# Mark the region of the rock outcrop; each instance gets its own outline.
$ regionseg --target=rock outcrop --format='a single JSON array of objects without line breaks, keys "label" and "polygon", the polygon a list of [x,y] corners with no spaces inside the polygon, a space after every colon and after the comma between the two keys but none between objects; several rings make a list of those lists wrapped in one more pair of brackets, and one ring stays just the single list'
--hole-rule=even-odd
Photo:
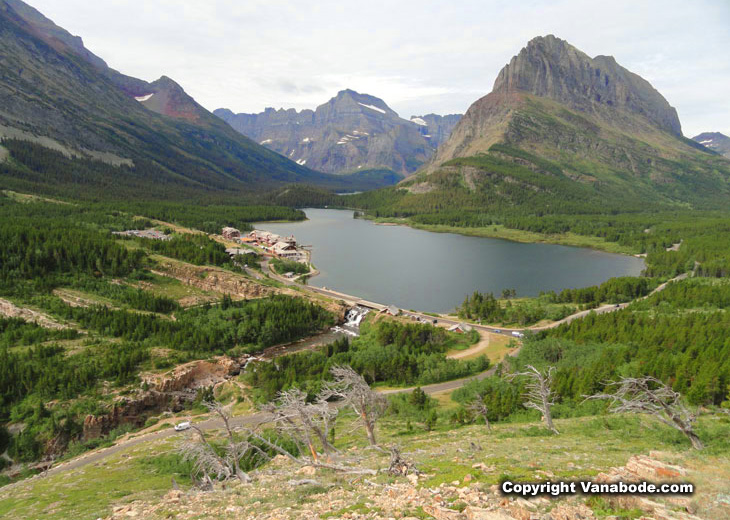
[{"label": "rock outcrop", "polygon": [[[663,132],[675,137],[681,137],[681,126],[675,109],[646,80],[622,67],[611,56],[599,56],[592,58],[561,39],[549,35],[532,39],[497,75],[492,92],[475,102],[456,126],[447,142],[440,148],[432,163],[436,166],[452,158],[471,156],[488,150],[492,144],[507,142],[514,143],[550,140],[551,136],[543,133],[557,127],[540,128],[542,121],[530,110],[536,98],[548,103],[541,111],[552,109],[566,117],[577,131],[600,132],[601,125],[638,134]],[[596,144],[584,143],[588,149]],[[573,118],[566,109],[578,115]],[[548,143],[554,147],[562,143]],[[611,153],[618,158],[622,154]]]},{"label": "rock outcrop", "polygon": [[[227,484],[226,491],[203,492],[172,490],[157,502],[140,501],[118,506],[108,519],[113,520],[135,517],[155,519],[170,515],[180,519],[197,518],[201,515],[211,518],[256,518],[272,520],[321,518],[378,519],[400,518],[410,520],[425,516],[437,520],[594,520],[607,517],[596,514],[582,495],[559,497],[540,496],[527,498],[502,495],[496,485],[489,487],[466,478],[432,487],[425,487],[423,477],[400,478],[393,482],[381,483],[366,479],[359,484],[348,486],[335,483],[325,484],[324,475],[311,466],[295,472],[314,478],[304,481],[320,488],[305,502],[282,503],[281,497],[293,492],[299,481],[289,479],[296,470],[280,455],[270,463],[264,471],[256,472],[253,483],[244,486],[236,483]],[[633,497],[635,501],[622,506],[640,513],[643,520],[701,520],[680,506],[639,497]],[[633,467],[634,463],[640,467],[639,474],[645,474],[649,467],[666,468],[665,463],[646,457],[638,457],[627,464],[627,468]],[[256,502],[242,498],[241,494],[258,497]],[[616,496],[603,497],[610,501],[616,501]],[[625,469],[636,478],[631,469]]]},{"label": "rock outcrop", "polygon": [[236,297],[249,299],[262,298],[280,292],[272,288],[260,284],[246,277],[224,270],[212,267],[201,267],[175,262],[162,262],[155,273],[177,279],[183,283],[207,291],[211,291]]},{"label": "rock outcrop", "polygon": [[201,360],[187,363],[179,366],[169,372],[162,374],[143,374],[141,378],[152,390],[163,393],[180,392],[193,392],[200,388],[214,387],[240,372],[242,363],[227,356],[217,357],[214,362]]},{"label": "rock outcrop", "polygon": [[20,318],[28,322],[36,323],[38,325],[45,328],[58,330],[69,329],[67,325],[60,323],[53,318],[45,314],[30,309],[18,307],[8,300],[0,299],[0,316],[11,318]]},{"label": "rock outcrop", "polygon": [[151,390],[140,393],[134,397],[120,397],[112,404],[110,412],[102,415],[89,415],[84,419],[82,438],[85,441],[103,436],[120,426],[129,424],[136,428],[141,427],[150,416],[165,410],[177,412],[183,409],[184,400],[181,396]]},{"label": "rock outcrop", "polygon": [[603,115],[606,107],[641,115],[658,127],[677,136],[681,135],[681,125],[675,109],[669,105],[665,98],[644,79],[620,66],[612,56],[598,56],[591,58],[565,41],[551,35],[532,39],[498,74],[492,92],[506,94],[520,92],[551,99],[581,112],[592,112]]},{"label": "rock outcrop", "polygon": [[442,116],[433,113],[420,116],[411,116],[410,121],[419,125],[421,133],[424,137],[428,138],[429,143],[433,146],[437,148],[447,140],[454,128],[461,118],[463,114],[451,114]]}]

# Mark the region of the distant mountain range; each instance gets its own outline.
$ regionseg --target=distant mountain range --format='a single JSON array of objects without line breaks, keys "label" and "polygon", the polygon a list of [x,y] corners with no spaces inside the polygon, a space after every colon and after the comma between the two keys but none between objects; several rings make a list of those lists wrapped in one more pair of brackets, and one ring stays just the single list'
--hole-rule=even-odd
[{"label": "distant mountain range", "polygon": [[295,182],[345,191],[364,190],[389,185],[414,172],[387,196],[371,198],[389,206],[392,214],[409,215],[426,211],[508,211],[516,207],[528,207],[535,211],[642,210],[649,206],[725,207],[730,195],[730,167],[727,136],[705,133],[692,140],[684,138],[676,111],[646,80],[620,66],[611,56],[590,57],[559,38],[548,36],[533,39],[500,72],[490,93],[474,103],[463,117],[428,115],[402,119],[381,99],[346,89],[315,110],[267,110],[260,114],[236,114],[222,109],[210,114],[168,76],[151,83],[116,72],[72,35],[20,0],[0,0],[0,185],[7,188],[94,199],[143,198],[241,201],[242,197]]},{"label": "distant mountain range", "polygon": [[718,207],[726,205],[730,194],[730,162],[682,135],[676,110],[645,80],[621,66],[610,56],[590,57],[563,40],[550,35],[533,39],[498,74],[491,93],[476,101],[456,125],[447,141],[441,145],[428,166],[401,184],[400,196],[389,201],[393,214],[433,210],[445,211],[492,208],[508,211],[517,206],[552,212],[640,210],[649,206],[687,204]]},{"label": "distant mountain range", "polygon": [[327,102],[312,110],[278,109],[268,108],[260,114],[235,114],[227,109],[218,109],[213,112],[244,135],[300,164],[319,171],[339,174],[372,169],[387,169],[405,176],[414,172],[430,159],[439,145],[446,140],[461,116],[457,115],[440,116],[433,114],[413,117],[409,120],[402,119],[382,99],[350,90],[343,90]]},{"label": "distant mountain range", "polygon": [[726,157],[730,158],[730,137],[727,136],[719,132],[705,132],[693,137],[693,140],[706,147]]},{"label": "distant mountain range", "polygon": [[5,140],[0,153],[0,179],[5,187],[87,197],[187,198],[192,197],[239,197],[243,194],[291,183],[305,183],[345,190],[371,188],[384,185],[371,177],[363,185],[355,177],[343,178],[324,174],[285,158],[246,138],[202,107],[171,79],[164,76],[152,83],[124,75],[112,69],[100,58],[84,47],[81,38],[72,35],[20,0],[0,0],[0,137]]}]

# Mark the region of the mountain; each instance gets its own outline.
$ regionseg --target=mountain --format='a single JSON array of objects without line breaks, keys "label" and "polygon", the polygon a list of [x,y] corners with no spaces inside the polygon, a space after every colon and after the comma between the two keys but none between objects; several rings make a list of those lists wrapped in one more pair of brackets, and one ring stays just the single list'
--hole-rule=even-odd
[{"label": "mountain", "polygon": [[431,115],[409,121],[401,118],[382,99],[350,90],[343,90],[327,102],[313,110],[279,109],[267,108],[264,112],[257,114],[236,114],[226,109],[219,109],[213,112],[238,131],[265,146],[297,162],[319,171],[338,174],[369,169],[388,169],[403,175],[412,173],[429,160],[437,147],[449,133],[459,116],[439,116]]},{"label": "mountain", "polygon": [[462,116],[461,114],[452,114],[443,116],[435,114],[429,114],[421,116],[411,116],[410,121],[420,126],[421,134],[428,139],[430,144],[436,148],[446,141]]},{"label": "mountain", "polygon": [[0,165],[0,179],[4,186],[25,190],[38,190],[56,194],[90,197],[185,198],[192,196],[238,197],[242,194],[288,183],[310,183],[330,187],[356,189],[350,179],[342,179],[316,172],[276,154],[241,135],[198,104],[174,81],[166,77],[150,83],[121,74],[85,48],[82,40],[57,26],[36,10],[19,0],[0,0],[0,138],[4,139],[0,157],[7,158]]},{"label": "mountain", "polygon": [[563,40],[550,35],[533,39],[498,74],[491,93],[476,101],[459,121],[448,138],[422,172],[402,184],[418,201],[399,202],[400,207],[433,207],[461,192],[474,208],[526,205],[548,211],[628,210],[657,205],[687,204],[718,207],[727,204],[730,192],[730,163],[683,136],[676,110],[645,80],[621,66],[610,56],[590,57]]},{"label": "mountain", "polygon": [[730,158],[730,137],[727,136],[719,132],[704,132],[692,138],[693,140],[706,147],[726,157]]}]

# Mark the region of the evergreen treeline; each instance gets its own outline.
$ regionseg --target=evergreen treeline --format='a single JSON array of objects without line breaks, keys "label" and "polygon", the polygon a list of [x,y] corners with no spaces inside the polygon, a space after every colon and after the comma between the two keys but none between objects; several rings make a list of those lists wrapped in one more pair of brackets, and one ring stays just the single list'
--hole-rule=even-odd
[{"label": "evergreen treeline", "polygon": [[75,289],[107,298],[119,303],[126,305],[134,309],[159,313],[168,313],[180,309],[179,304],[175,300],[165,296],[160,296],[151,292],[129,286],[121,283],[111,283],[106,280],[95,279],[86,277],[80,277],[67,284]]},{"label": "evergreen treeline", "polygon": [[446,358],[445,353],[454,346],[454,338],[442,328],[421,324],[406,324],[389,320],[384,320],[372,325],[362,327],[360,336],[351,340],[343,339],[313,352],[303,352],[280,357],[269,363],[257,363],[255,370],[246,371],[246,380],[260,400],[272,400],[277,392],[295,386],[304,389],[311,395],[316,394],[321,381],[329,378],[329,370],[334,365],[349,365],[364,376],[369,383],[383,383],[391,385],[409,385],[434,383],[466,376],[486,370],[490,363],[485,356],[467,362]]},{"label": "evergreen treeline", "polygon": [[271,264],[277,273],[284,274],[290,272],[297,274],[305,274],[310,272],[309,266],[303,263],[295,261],[282,259],[272,259]]},{"label": "evergreen treeline", "polygon": [[[46,307],[55,314],[74,320],[82,326],[103,336],[121,338],[121,342],[98,342],[86,346],[71,354],[63,346],[39,344],[44,341],[76,338],[76,331],[47,331],[18,320],[0,320],[0,422],[24,422],[25,428],[21,434],[12,437],[10,456],[22,461],[38,460],[52,439],[63,438],[66,443],[80,434],[82,417],[89,413],[96,413],[101,399],[98,386],[104,380],[119,385],[133,383],[142,366],[151,362],[150,348],[165,347],[176,352],[162,366],[217,354],[237,355],[246,351],[255,352],[271,345],[294,341],[332,324],[332,316],[321,308],[302,299],[282,296],[267,299],[235,302],[226,297],[219,305],[209,305],[177,312],[177,321],[165,320],[153,315],[110,309],[101,306],[86,308],[68,306],[56,299],[45,297]],[[73,406],[47,409],[41,404],[53,400],[72,400]],[[11,348],[22,343],[32,345],[22,349]]]},{"label": "evergreen treeline", "polygon": [[476,290],[471,296],[467,295],[463,303],[457,309],[457,313],[460,318],[483,321],[488,323],[517,324],[524,326],[536,323],[544,319],[559,320],[571,314],[574,309],[568,305],[556,305],[552,304],[555,300],[546,296],[541,296],[540,298],[523,301],[510,301],[502,302],[491,293],[482,293]]},{"label": "evergreen treeline", "polygon": [[27,322],[20,318],[4,318],[0,317],[0,348],[30,345],[48,341],[75,339],[78,335],[77,331],[70,329],[62,329],[58,330],[45,328],[33,323]]},{"label": "evergreen treeline", "polygon": [[[584,402],[585,396],[605,391],[605,383],[623,376],[636,377],[649,375],[667,382],[693,405],[717,405],[730,400],[730,319],[727,312],[730,302],[730,284],[702,279],[690,279],[670,284],[665,290],[618,312],[590,316],[526,338],[518,356],[510,361],[511,368],[519,370],[530,364],[540,368],[556,366],[553,388],[559,401],[554,410],[555,417],[599,413],[604,406],[594,401]],[[453,393],[453,400],[465,404],[479,394],[488,406],[490,420],[500,420],[525,413],[522,402],[523,389],[520,382],[509,382],[498,377],[490,377],[480,381],[474,381]]]},{"label": "evergreen treeline", "polygon": [[266,299],[234,301],[227,297],[218,305],[208,304],[176,312],[174,321],[149,314],[142,314],[121,309],[111,309],[105,306],[71,307],[57,298],[47,297],[36,301],[54,315],[76,322],[83,328],[93,330],[101,335],[165,347],[188,353],[189,358],[213,354],[236,354],[245,351],[254,352],[273,345],[293,341],[333,324],[333,318],[326,310],[303,299],[280,295],[276,295]]},{"label": "evergreen treeline", "polygon": [[644,277],[616,277],[608,280],[600,285],[574,289],[566,289],[556,294],[552,292],[546,294],[551,300],[560,303],[566,303],[585,304],[594,307],[601,303],[619,303],[628,302],[647,295],[658,285],[658,280]]},{"label": "evergreen treeline", "polygon": [[143,244],[145,248],[161,255],[173,258],[197,265],[215,265],[219,266],[232,265],[231,259],[222,244],[212,240],[205,235],[192,234],[174,235],[171,240],[158,240],[142,238],[133,238],[138,242]]}]

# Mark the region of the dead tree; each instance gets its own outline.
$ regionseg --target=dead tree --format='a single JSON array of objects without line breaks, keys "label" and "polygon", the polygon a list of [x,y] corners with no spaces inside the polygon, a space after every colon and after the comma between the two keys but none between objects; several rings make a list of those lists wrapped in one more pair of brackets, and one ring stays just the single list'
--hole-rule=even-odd
[{"label": "dead tree", "polygon": [[240,460],[250,451],[261,451],[249,442],[248,438],[241,440],[237,439],[230,423],[230,415],[218,402],[208,402],[204,405],[222,420],[226,436],[226,443],[223,448],[223,454],[219,454],[202,429],[195,425],[190,425],[195,437],[182,445],[180,449],[183,459],[193,463],[193,472],[198,475],[202,474],[204,483],[212,484],[211,479],[211,474],[218,480],[226,480],[233,477],[238,478],[241,482],[248,483],[251,479],[248,474],[241,469]]},{"label": "dead tree", "polygon": [[378,419],[384,414],[388,407],[388,402],[385,397],[372,390],[363,377],[348,366],[335,366],[330,370],[335,381],[325,383],[320,397],[326,400],[332,398],[340,399],[355,412],[366,431],[370,446],[376,446],[375,425]]},{"label": "dead tree", "polygon": [[518,377],[523,377],[527,378],[526,391],[524,398],[523,406],[534,409],[540,412],[547,428],[557,435],[559,432],[553,424],[551,412],[551,408],[555,401],[555,396],[552,390],[553,375],[555,370],[555,366],[550,366],[544,373],[531,365],[527,365],[527,370],[523,372],[519,372],[508,375],[507,379],[511,381]]},{"label": "dead tree", "polygon": [[592,400],[610,400],[610,413],[627,413],[648,414],[653,416],[661,422],[678,430],[690,440],[692,447],[699,450],[703,448],[703,444],[693,429],[693,425],[697,418],[696,414],[691,413],[682,402],[680,393],[675,391],[661,380],[648,376],[637,378],[631,378],[623,377],[618,381],[609,382],[604,386],[617,389],[614,393],[596,394],[585,398]]},{"label": "dead tree", "polygon": [[277,401],[268,405],[266,409],[272,414],[272,421],[275,425],[277,430],[288,435],[298,444],[312,455],[312,459],[317,463],[318,455],[315,443],[316,438],[327,456],[338,450],[328,441],[329,430],[337,414],[337,410],[329,405],[324,399],[320,398],[314,403],[308,403],[306,393],[296,388],[279,393]]},{"label": "dead tree", "polygon": [[409,474],[414,474],[418,475],[420,472],[412,461],[404,457],[397,446],[391,446],[390,450],[391,452],[391,458],[389,467],[387,473],[394,476],[406,476]]},{"label": "dead tree", "polygon": [[484,400],[484,397],[476,393],[475,398],[467,407],[468,410],[475,415],[483,417],[488,431],[491,431],[491,427],[490,422],[488,417],[489,409],[487,405]]}]

